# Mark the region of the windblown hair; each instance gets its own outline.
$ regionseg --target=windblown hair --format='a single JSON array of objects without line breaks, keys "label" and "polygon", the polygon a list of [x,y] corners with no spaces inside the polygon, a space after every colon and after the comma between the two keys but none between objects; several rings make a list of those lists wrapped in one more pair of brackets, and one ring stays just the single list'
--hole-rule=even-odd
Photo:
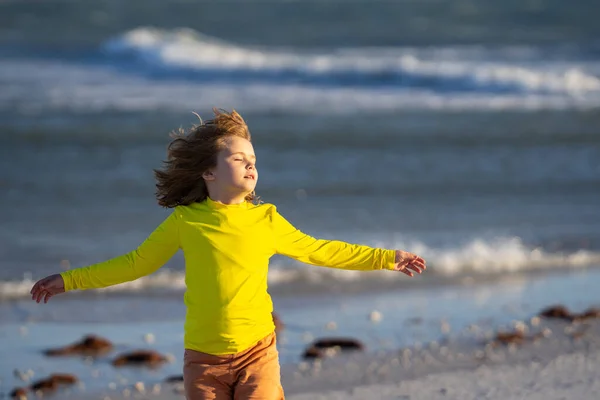
[{"label": "windblown hair", "polygon": [[[189,205],[195,202],[202,202],[209,196],[206,184],[202,177],[203,173],[217,166],[217,153],[225,148],[225,138],[232,136],[237,136],[251,141],[250,132],[243,118],[234,110],[230,113],[216,109],[212,109],[215,115],[214,119],[205,121],[200,120],[200,125],[195,126],[186,133],[182,128],[170,135],[173,139],[167,149],[167,160],[163,162],[164,169],[160,170],[154,169],[157,190],[156,195],[159,205],[168,208],[173,208],[180,205]],[[255,201],[257,198],[254,192],[245,197],[249,201]]]}]

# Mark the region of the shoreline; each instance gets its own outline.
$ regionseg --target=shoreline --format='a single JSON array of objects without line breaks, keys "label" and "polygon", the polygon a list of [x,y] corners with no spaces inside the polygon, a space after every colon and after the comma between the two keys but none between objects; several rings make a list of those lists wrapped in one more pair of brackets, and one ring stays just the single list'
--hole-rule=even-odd
[{"label": "shoreline", "polygon": [[[587,271],[505,283],[446,288],[442,290],[414,290],[350,296],[333,295],[316,299],[289,300],[275,299],[276,311],[286,327],[278,336],[283,383],[288,397],[315,391],[342,398],[336,391],[361,393],[375,384],[384,393],[399,393],[397,397],[413,386],[409,382],[426,382],[428,376],[447,373],[453,376],[448,385],[460,387],[453,379],[474,379],[478,367],[484,365],[510,375],[501,365],[548,363],[562,355],[600,352],[600,320],[591,320],[584,323],[568,324],[561,321],[546,321],[535,316],[544,308],[559,303],[578,313],[600,304],[595,290],[600,280],[600,271]],[[183,307],[180,301],[139,297],[90,297],[84,301],[74,296],[41,306],[32,302],[14,302],[0,310],[0,317],[10,312],[14,322],[0,323],[0,341],[3,355],[0,359],[0,393],[7,393],[23,383],[14,375],[14,371],[31,372],[29,379],[34,381],[54,373],[74,373],[81,383],[60,393],[59,398],[123,398],[142,394],[135,385],[141,385],[146,396],[168,396],[172,388],[163,381],[170,376],[181,375],[183,342]],[[115,347],[109,355],[91,359],[78,357],[50,358],[40,354],[45,349],[70,344],[91,333],[110,339]],[[301,355],[313,340],[326,337],[351,337],[365,344],[364,352],[338,356],[315,362],[301,360]],[[138,349],[150,349],[168,356],[171,361],[156,369],[134,368],[115,368],[109,363],[117,354]],[[553,334],[535,343],[493,350],[484,345],[497,331],[512,331],[515,327],[526,328],[528,332],[539,333],[548,328]],[[155,320],[135,317],[153,313]],[[576,340],[571,336],[579,332],[582,337]],[[479,360],[489,352],[489,359]]]},{"label": "shoreline", "polygon": [[[368,399],[455,400],[484,399],[495,400],[540,399],[573,399],[596,398],[600,391],[600,326],[600,320],[592,320],[581,323],[570,324],[559,320],[540,324],[539,329],[550,329],[552,333],[546,338],[524,344],[494,347],[480,343],[453,341],[416,348],[407,348],[373,354],[348,354],[313,362],[282,366],[282,380],[287,398],[294,400],[325,399],[346,399],[353,400]],[[59,397],[68,399],[101,400],[122,400],[133,398],[164,400],[183,400],[181,384],[170,384],[157,379],[147,379],[125,384],[113,390],[91,393],[81,388],[62,391]],[[579,331],[585,332],[580,337],[572,334]]]},{"label": "shoreline", "polygon": [[[582,266],[577,266],[542,268],[532,268],[521,270],[486,273],[465,271],[460,275],[447,275],[436,273],[434,266],[428,266],[427,275],[408,278],[396,272],[388,271],[338,271],[344,274],[359,273],[360,278],[346,279],[343,274],[337,278],[330,276],[321,281],[307,278],[307,282],[301,281],[270,283],[269,292],[272,296],[285,300],[306,297],[327,297],[333,295],[345,296],[350,295],[366,296],[383,292],[392,292],[396,290],[410,291],[466,288],[489,285],[499,285],[526,280],[544,279],[567,274],[600,274],[600,263],[593,262]],[[86,300],[93,300],[109,298],[116,299],[130,299],[142,296],[153,297],[163,297],[167,299],[181,299],[186,288],[173,288],[157,286],[144,287],[137,284],[125,283],[121,289],[119,284],[110,288],[68,293],[70,297]],[[0,298],[0,304],[15,303],[29,299],[29,294],[22,293]],[[152,275],[155,279],[164,275],[179,273],[184,274],[181,270],[165,268]],[[291,272],[309,275],[314,268],[327,268],[305,265]],[[26,285],[28,291],[35,281],[7,281],[0,284]],[[63,301],[64,297],[58,297],[52,301]],[[377,277],[373,274],[386,274]],[[385,275],[392,279],[383,279]],[[148,279],[144,276],[141,280]]]}]

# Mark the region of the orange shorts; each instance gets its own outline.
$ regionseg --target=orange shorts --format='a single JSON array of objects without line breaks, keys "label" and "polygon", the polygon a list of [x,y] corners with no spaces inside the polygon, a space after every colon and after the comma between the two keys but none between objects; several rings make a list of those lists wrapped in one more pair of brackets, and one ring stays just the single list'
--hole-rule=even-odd
[{"label": "orange shorts", "polygon": [[187,349],[185,349],[183,371],[185,392],[187,400],[249,400],[253,399],[270,400],[284,400],[284,394],[281,382],[278,352],[276,346],[276,334],[272,333],[261,340],[251,348],[236,354],[218,356]]}]

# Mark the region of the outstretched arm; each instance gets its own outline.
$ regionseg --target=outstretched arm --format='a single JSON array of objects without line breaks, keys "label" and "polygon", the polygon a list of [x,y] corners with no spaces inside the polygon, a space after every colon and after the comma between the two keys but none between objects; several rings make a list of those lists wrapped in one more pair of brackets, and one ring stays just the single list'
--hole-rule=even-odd
[{"label": "outstretched arm", "polygon": [[176,252],[179,248],[179,233],[176,213],[172,213],[169,217],[165,219],[143,243],[134,251],[106,261],[81,268],[74,269],[44,278],[36,283],[31,290],[32,298],[39,302],[43,297],[46,302],[52,295],[76,289],[80,290],[105,287],[137,279],[143,276],[151,274],[167,262]]},{"label": "outstretched arm", "polygon": [[352,270],[378,270],[383,269],[400,271],[412,277],[412,271],[420,273],[425,269],[425,263],[423,259],[413,254],[399,250],[388,250],[338,241],[317,239],[305,234],[297,229],[274,209],[273,214],[273,225],[276,241],[276,252],[309,264]]}]

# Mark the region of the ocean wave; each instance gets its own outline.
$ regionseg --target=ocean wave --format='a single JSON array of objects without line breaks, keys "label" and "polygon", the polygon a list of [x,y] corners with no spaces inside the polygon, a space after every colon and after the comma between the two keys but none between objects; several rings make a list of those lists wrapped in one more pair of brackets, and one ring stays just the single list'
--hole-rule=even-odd
[{"label": "ocean wave", "polygon": [[[503,276],[510,273],[527,272],[540,273],[563,269],[577,269],[600,266],[600,252],[588,250],[577,250],[561,252],[550,252],[540,248],[527,247],[518,237],[510,237],[491,240],[476,239],[456,248],[432,248],[423,243],[396,243],[397,247],[407,249],[423,256],[428,262],[428,273],[416,279],[434,279],[438,282],[450,282],[460,278],[468,277],[471,282],[476,283],[479,277]],[[269,287],[273,290],[282,287],[299,294],[339,283],[352,283],[356,286],[372,287],[376,283],[399,281],[407,279],[403,274],[385,271],[381,272],[369,273],[303,265],[299,263],[282,264],[275,263],[269,268]],[[159,291],[180,292],[185,291],[185,274],[180,271],[164,269],[152,275],[133,281],[97,290],[98,292],[135,293],[155,293]],[[27,297],[35,280],[28,276],[19,281],[0,281],[0,301]]]},{"label": "ocean wave", "polygon": [[435,91],[430,89],[405,89],[365,87],[322,87],[289,83],[284,84],[213,82],[196,82],[172,80],[153,80],[147,77],[137,76],[103,67],[52,61],[28,60],[0,60],[0,112],[13,116],[20,115],[29,119],[33,116],[63,113],[82,114],[116,112],[132,113],[137,112],[183,112],[209,110],[216,106],[228,109],[234,108],[247,113],[253,112],[286,113],[301,115],[350,115],[359,112],[383,113],[415,110],[474,111],[504,111],[508,110],[529,111],[541,110],[592,109],[600,107],[600,92],[577,96],[561,94],[454,92]]},{"label": "ocean wave", "polygon": [[340,49],[327,52],[300,52],[291,50],[240,46],[204,35],[191,29],[162,30],[142,26],[103,43],[102,50],[111,57],[129,56],[135,58],[149,68],[166,73],[197,72],[196,78],[210,81],[240,79],[245,82],[266,82],[346,86],[364,85],[403,88],[425,88],[441,92],[475,92],[498,93],[560,94],[579,96],[591,93],[600,93],[600,78],[587,69],[584,62],[562,62],[545,60],[540,58],[532,62],[529,52],[504,52],[504,58],[493,57],[493,50],[480,49],[473,55],[473,50],[440,49],[436,51],[403,48],[395,49]]}]

